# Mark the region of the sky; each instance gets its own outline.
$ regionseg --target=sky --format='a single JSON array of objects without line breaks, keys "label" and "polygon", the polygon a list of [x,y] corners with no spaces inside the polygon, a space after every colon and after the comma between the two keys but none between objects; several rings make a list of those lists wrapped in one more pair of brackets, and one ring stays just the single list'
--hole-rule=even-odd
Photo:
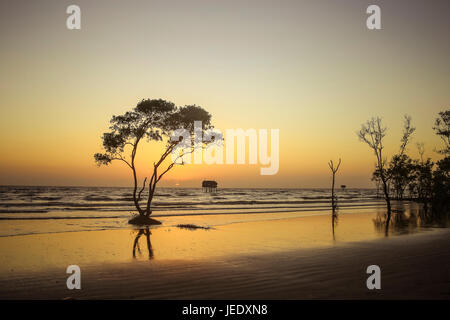
[{"label": "sky", "polygon": [[[216,179],[221,187],[321,188],[330,186],[330,171],[326,162],[342,158],[342,164],[337,176],[337,183],[353,187],[374,187],[370,180],[375,160],[369,148],[358,140],[356,133],[362,123],[373,116],[380,116],[388,128],[385,154],[389,157],[398,150],[404,113],[410,115],[417,130],[408,149],[410,156],[417,158],[416,142],[425,142],[426,155],[437,161],[440,157],[433,150],[440,147],[440,142],[431,129],[438,112],[449,108],[450,102],[450,82],[449,1],[333,1],[265,1],[228,0],[138,1],[95,0],[47,1],[4,0],[0,4],[0,144],[0,185],[42,185],[129,186],[132,182],[129,170],[121,162],[100,168],[95,165],[93,154],[101,151],[101,134],[107,130],[111,116],[124,113],[146,98],[162,98],[180,105],[198,104],[212,113],[212,123],[220,130],[239,128],[280,129],[280,165],[277,175],[260,176],[260,165],[189,165],[173,169],[161,182],[161,186],[198,187],[203,179]],[[159,145],[147,144],[138,153],[138,173],[145,176],[161,149]],[[66,7],[76,3],[81,9],[81,30],[67,30]],[[366,9],[372,3],[381,7],[381,30],[368,30]]]}]

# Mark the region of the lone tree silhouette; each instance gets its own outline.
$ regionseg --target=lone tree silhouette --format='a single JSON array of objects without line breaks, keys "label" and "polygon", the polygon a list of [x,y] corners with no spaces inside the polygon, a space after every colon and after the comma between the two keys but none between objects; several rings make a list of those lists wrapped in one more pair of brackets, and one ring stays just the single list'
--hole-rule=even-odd
[{"label": "lone tree silhouette", "polygon": [[336,167],[334,165],[333,160],[330,160],[328,164],[332,173],[331,201],[332,203],[332,230],[333,240],[335,240],[335,228],[337,224],[338,220],[337,211],[337,197],[335,194],[335,176],[341,164],[341,160],[339,157],[339,161]]},{"label": "lone tree silhouette", "polygon": [[[102,135],[104,153],[96,153],[94,157],[97,165],[108,165],[113,161],[117,160],[126,164],[131,170],[134,184],[133,193],[133,201],[139,215],[128,222],[134,224],[155,224],[160,222],[149,218],[152,212],[152,202],[157,184],[167,172],[174,167],[175,162],[171,162],[168,166],[159,170],[164,161],[173,151],[177,152],[177,145],[184,137],[177,137],[180,141],[172,141],[171,136],[176,134],[175,130],[182,129],[189,133],[191,142],[184,141],[184,145],[192,147],[183,149],[184,154],[193,152],[195,146],[202,146],[209,142],[194,141],[194,137],[202,137],[206,130],[212,129],[211,120],[211,115],[200,106],[192,105],[177,107],[174,103],[159,99],[147,99],[139,102],[136,107],[122,115],[111,117],[109,131]],[[153,163],[152,174],[147,184],[148,176],[143,181],[142,186],[138,192],[138,176],[135,161],[139,143],[145,139],[149,141],[166,141],[165,150],[157,161]],[[141,196],[147,186],[148,195],[146,204],[141,205]],[[201,121],[201,132],[194,133],[194,121]]]},{"label": "lone tree silhouette", "polygon": [[341,159],[339,159],[339,161],[336,167],[335,167],[333,162],[331,159],[330,162],[328,164],[332,172],[332,189],[331,187],[332,194],[331,198],[332,202],[332,210],[334,215],[337,205],[337,201],[335,193],[335,175],[339,169],[339,168],[341,164]]}]

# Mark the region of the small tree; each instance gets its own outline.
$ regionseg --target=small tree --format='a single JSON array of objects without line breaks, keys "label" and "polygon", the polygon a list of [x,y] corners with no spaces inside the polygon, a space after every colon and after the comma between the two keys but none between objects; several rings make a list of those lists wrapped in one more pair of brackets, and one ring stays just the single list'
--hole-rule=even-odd
[{"label": "small tree", "polygon": [[435,121],[435,125],[433,128],[436,134],[441,138],[444,143],[444,148],[436,151],[444,156],[445,157],[436,163],[436,169],[433,173],[433,206],[434,211],[440,211],[443,213],[448,214],[450,203],[450,109],[439,113],[439,117]]},{"label": "small tree", "polygon": [[[152,202],[157,184],[167,172],[175,166],[174,161],[160,171],[160,167],[166,159],[177,147],[179,141],[172,141],[171,137],[174,131],[181,128],[189,132],[191,140],[191,146],[199,145],[194,142],[194,121],[201,121],[201,132],[195,133],[202,135],[207,130],[212,128],[211,121],[211,115],[201,107],[193,105],[178,107],[171,102],[159,99],[147,99],[139,102],[135,108],[121,115],[111,117],[109,131],[102,135],[104,153],[97,153],[93,156],[98,165],[107,165],[116,160],[124,163],[130,168],[133,178],[133,202],[139,214],[139,220],[130,220],[130,224],[136,221],[150,223],[154,220],[148,218],[152,212]],[[165,150],[157,161],[153,163],[151,177],[143,180],[142,186],[138,192],[138,176],[135,161],[139,144],[145,139],[149,141],[166,141]],[[148,188],[147,204],[141,205],[142,194],[146,187]],[[186,152],[194,152],[194,146]],[[200,145],[203,146],[203,140]]]},{"label": "small tree", "polygon": [[328,164],[332,173],[332,181],[331,192],[332,212],[332,232],[333,238],[335,241],[335,225],[336,227],[338,221],[337,214],[337,197],[336,197],[334,189],[335,185],[335,175],[339,169],[339,168],[341,164],[341,159],[339,159],[339,161],[336,167],[335,167],[333,162],[331,159]]},{"label": "small tree", "polygon": [[434,164],[429,157],[426,161],[423,160],[414,162],[412,175],[413,179],[410,183],[410,189],[414,191],[417,200],[423,203],[426,207],[428,202],[432,197],[433,173],[433,168]]},{"label": "small tree", "polygon": [[376,176],[382,184],[384,196],[386,201],[388,214],[390,218],[391,210],[391,206],[389,193],[388,180],[387,174],[385,169],[386,161],[383,157],[383,139],[385,135],[387,128],[383,126],[381,118],[377,117],[367,121],[366,124],[361,125],[361,130],[357,134],[360,140],[366,143],[373,151],[375,155],[377,160],[376,165],[374,176]]},{"label": "small tree", "polygon": [[391,178],[393,188],[397,199],[402,199],[406,188],[414,179],[413,173],[415,168],[415,166],[412,159],[405,154],[401,155],[394,155],[390,161],[389,166],[387,170],[387,175]]},{"label": "small tree", "polygon": [[332,194],[331,198],[332,202],[332,210],[334,215],[336,209],[337,203],[337,199],[336,199],[334,187],[335,187],[335,175],[337,171],[338,171],[341,164],[341,159],[339,159],[339,161],[336,167],[334,167],[334,164],[332,160],[327,164],[329,165],[331,172],[332,170],[332,186],[331,190]]},{"label": "small tree", "polygon": [[450,201],[450,157],[448,156],[436,162],[437,167],[433,174],[433,210],[440,213],[442,215],[446,215],[449,213]]},{"label": "small tree", "polygon": [[[361,141],[366,143],[373,151],[376,157],[375,171],[373,177],[381,182],[384,196],[387,206],[388,221],[390,220],[391,212],[391,202],[389,184],[391,178],[387,169],[387,161],[384,155],[384,149],[383,140],[386,134],[387,128],[383,126],[381,118],[377,117],[369,120],[364,124],[362,124],[361,129],[357,134],[357,135]],[[404,120],[403,137],[402,135],[400,148],[398,156],[402,156],[404,154],[406,147],[415,128],[411,126],[411,117],[405,115]]]},{"label": "small tree", "polygon": [[446,155],[450,154],[450,110],[445,110],[447,111],[439,112],[439,116],[440,117],[435,120],[435,125],[433,128],[436,134],[441,138],[444,143],[444,148],[440,150],[437,150],[437,152]]}]

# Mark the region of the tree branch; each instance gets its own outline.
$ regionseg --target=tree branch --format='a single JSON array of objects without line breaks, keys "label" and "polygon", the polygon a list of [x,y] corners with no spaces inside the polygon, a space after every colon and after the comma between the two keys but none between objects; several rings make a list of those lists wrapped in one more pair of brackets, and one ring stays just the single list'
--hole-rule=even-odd
[{"label": "tree branch", "polygon": [[141,189],[138,194],[137,202],[138,201],[142,200],[141,199],[141,195],[144,190],[146,185],[147,177],[145,177],[142,188]]},{"label": "tree branch", "polygon": [[110,159],[112,160],[118,160],[122,161],[127,164],[127,166],[131,168],[132,170],[132,165],[126,160],[121,156],[117,157],[117,156]]}]

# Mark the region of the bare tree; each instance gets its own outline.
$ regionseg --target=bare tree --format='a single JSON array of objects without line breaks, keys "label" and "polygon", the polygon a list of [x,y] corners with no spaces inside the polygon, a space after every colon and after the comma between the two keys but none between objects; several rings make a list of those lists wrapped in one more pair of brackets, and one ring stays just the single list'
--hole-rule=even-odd
[{"label": "bare tree", "polygon": [[[384,155],[384,149],[383,140],[386,134],[387,128],[383,126],[381,117],[375,117],[377,118],[372,118],[362,125],[360,130],[357,135],[361,141],[366,143],[373,151],[376,157],[376,166],[374,175],[381,181],[384,197],[387,205],[388,223],[391,215],[391,202],[389,184],[390,177],[387,168],[387,161]],[[401,140],[399,155],[403,155],[405,153],[406,147],[410,140],[412,134],[414,133],[415,129],[411,124],[411,117],[405,114],[404,121],[403,134]]]},{"label": "bare tree", "polygon": [[339,161],[336,167],[334,165],[333,160],[330,160],[328,164],[331,170],[332,174],[331,198],[332,208],[332,230],[333,240],[335,240],[335,225],[336,227],[338,221],[337,216],[337,210],[336,212],[337,206],[337,198],[335,194],[335,176],[341,164],[341,159],[339,159]]},{"label": "bare tree", "polygon": [[334,164],[332,160],[330,160],[330,162],[328,164],[332,172],[332,186],[331,190],[332,194],[331,198],[332,202],[332,206],[333,214],[334,214],[337,204],[334,187],[335,187],[335,175],[337,171],[338,171],[341,164],[341,159],[339,159],[339,161],[336,167],[334,167]]},{"label": "bare tree", "polygon": [[385,167],[386,165],[386,161],[383,157],[383,139],[385,136],[387,128],[383,126],[381,118],[377,117],[369,120],[364,124],[362,125],[360,130],[357,134],[360,140],[366,143],[373,151],[376,157],[376,169],[375,171],[378,177],[382,184],[383,190],[384,195],[387,206],[388,215],[390,218],[391,210],[391,205],[389,193],[388,180]]}]

